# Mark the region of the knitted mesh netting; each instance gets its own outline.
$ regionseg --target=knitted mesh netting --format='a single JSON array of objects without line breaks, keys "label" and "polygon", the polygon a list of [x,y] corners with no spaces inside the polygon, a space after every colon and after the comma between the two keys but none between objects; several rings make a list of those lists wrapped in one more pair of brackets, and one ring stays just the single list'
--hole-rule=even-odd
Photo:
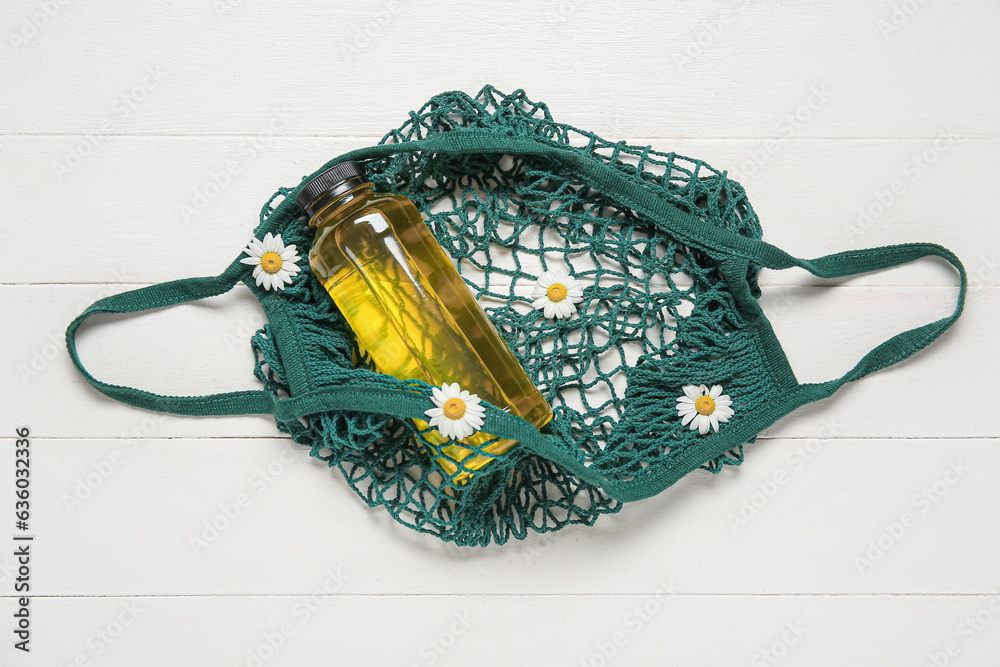
[{"label": "knitted mesh netting", "polygon": [[[674,405],[685,384],[722,384],[738,417],[770,399],[776,391],[714,259],[705,250],[683,245],[649,220],[591,189],[564,166],[539,157],[413,153],[368,160],[363,163],[377,190],[405,193],[416,205],[530,378],[553,407],[554,419],[542,430],[574,457],[609,480],[629,480],[668,464],[701,436],[681,424]],[[410,420],[386,415],[332,411],[278,424],[278,428],[340,472],[369,506],[383,505],[399,523],[461,545],[485,545],[578,523],[591,525],[600,514],[617,512],[622,506],[598,488],[565,473],[558,465],[515,446],[458,487],[441,477],[434,461],[441,446],[428,441]],[[608,140],[554,121],[545,104],[531,102],[521,90],[507,96],[488,86],[474,98],[457,91],[436,96],[380,143],[409,141],[466,128],[488,129],[558,144],[600,160],[707,224],[759,239],[762,229],[740,186],[701,161]],[[285,289],[297,330],[307,343],[308,371],[318,385],[338,386],[346,382],[430,388],[375,373],[364,361],[347,326],[324,289],[311,275]],[[585,286],[576,316],[563,320],[547,319],[531,306],[530,291],[541,271],[564,269]],[[269,325],[251,339],[258,360],[255,373],[269,391],[288,396],[282,359]],[[308,249],[314,234],[301,212],[275,214],[275,201],[294,192],[284,187],[265,206],[261,216],[286,215],[277,225],[285,242]],[[701,467],[712,472],[742,462],[743,445]],[[746,276],[756,297],[758,268]]]}]

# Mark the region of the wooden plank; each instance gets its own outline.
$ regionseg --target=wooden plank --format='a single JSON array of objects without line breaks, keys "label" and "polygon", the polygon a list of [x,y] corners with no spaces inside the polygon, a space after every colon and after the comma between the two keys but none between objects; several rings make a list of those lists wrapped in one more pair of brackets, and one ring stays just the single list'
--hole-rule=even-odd
[{"label": "wooden plank", "polygon": [[[643,594],[654,577],[673,577],[685,593],[726,594],[960,594],[989,592],[995,587],[995,545],[1000,538],[1000,528],[991,516],[1000,499],[1000,441],[993,439],[831,439],[834,428],[815,419],[815,437],[807,439],[766,439],[748,448],[745,465],[714,475],[698,470],[655,498],[627,505],[619,514],[601,517],[593,528],[574,526],[557,533],[485,548],[457,547],[397,525],[382,508],[368,509],[337,473],[286,439],[148,439],[130,443],[103,439],[35,439],[32,452],[35,489],[31,532],[35,535],[34,592],[38,595],[89,595],[306,594],[314,588],[316,574],[337,563],[355,578],[349,592],[362,595],[561,594]],[[12,557],[0,561],[11,578]],[[12,458],[12,448],[4,447],[1,460]]]},{"label": "wooden plank", "polygon": [[997,62],[997,41],[970,37],[970,23],[992,25],[1000,16],[990,1],[926,3],[894,20],[897,3],[831,3],[774,8],[760,3],[699,2],[675,5],[667,12],[648,2],[585,3],[581,1],[536,3],[531,12],[513,11],[505,4],[478,2],[465,11],[429,2],[383,2],[373,5],[295,3],[291,5],[178,3],[151,9],[126,2],[81,1],[63,5],[33,34],[20,35],[40,8],[26,1],[8,9],[4,45],[10,65],[0,72],[2,131],[13,133],[189,134],[258,133],[286,109],[289,118],[279,131],[299,135],[370,135],[382,133],[436,93],[456,89],[474,93],[488,81],[507,91],[521,88],[550,105],[557,120],[623,136],[771,136],[842,137],[931,136],[961,110],[964,136],[996,136],[998,90],[982,84],[980,73],[967,63]]},{"label": "wooden plank", "polygon": [[[671,596],[660,592],[669,579],[658,573],[649,573],[644,592],[633,596],[357,596],[348,594],[274,597],[42,598],[31,602],[37,614],[31,655],[35,661],[49,665],[166,666],[181,664],[310,666],[335,664],[416,666],[438,664],[572,665],[731,665],[893,665],[990,664],[1000,648],[1000,635],[995,630],[1000,603],[996,594],[962,597]],[[10,665],[25,660],[5,641],[0,652]],[[313,573],[313,587],[320,590],[330,579],[321,567]],[[357,579],[346,579],[342,587],[348,591]]]},{"label": "wooden plank", "polygon": [[[89,304],[119,286],[38,285],[34,286],[0,286],[0,298],[14,315],[0,322],[0,335],[5,341],[4,371],[11,380],[10,396],[1,409],[13,419],[32,424],[38,433],[49,437],[227,437],[276,435],[272,419],[263,417],[201,418],[173,417],[139,411],[105,398],[90,387],[72,366],[63,347],[64,327]],[[947,379],[973,389],[984,405],[1000,399],[1000,387],[981,380],[982,360],[989,357],[1000,309],[996,287],[973,288],[966,311],[954,329],[916,357],[843,389],[836,397],[801,409],[769,430],[770,435],[790,437],[813,437],[821,419],[830,419],[843,426],[837,437],[992,437],[998,435],[996,415],[988,410],[971,411],[960,418],[944,418],[935,411]],[[96,378],[172,396],[258,388],[248,339],[265,319],[250,291],[241,287],[223,297],[132,316],[104,317],[104,323],[84,325],[79,337],[80,356]],[[824,381],[843,374],[873,347],[898,332],[945,316],[954,307],[955,287],[862,287],[845,286],[834,288],[807,287],[769,292],[762,301],[800,381]]]},{"label": "wooden plank", "polygon": [[[107,137],[77,164],[68,157],[87,144],[86,138],[74,135],[53,137],[7,137],[0,141],[0,178],[10,185],[0,192],[0,208],[10,213],[0,227],[0,247],[17,257],[32,257],[45,247],[45,261],[9,262],[0,267],[0,282],[114,283],[155,282],[196,275],[216,275],[240,254],[258,221],[260,208],[280,186],[293,186],[328,160],[356,148],[377,143],[376,138],[206,137]],[[887,140],[680,140],[639,138],[628,141],[705,160],[743,182],[762,223],[766,240],[799,257],[813,257],[855,248],[919,241],[935,242],[950,248],[966,262],[973,284],[998,284],[1000,261],[988,240],[996,237],[992,212],[1000,208],[1000,193],[967,174],[997,172],[1000,140]],[[854,284],[955,284],[955,273],[943,262],[927,260],[903,268],[860,276]],[[761,280],[770,285],[817,282],[800,271],[765,272]],[[54,235],[52,223],[64,232]]]}]

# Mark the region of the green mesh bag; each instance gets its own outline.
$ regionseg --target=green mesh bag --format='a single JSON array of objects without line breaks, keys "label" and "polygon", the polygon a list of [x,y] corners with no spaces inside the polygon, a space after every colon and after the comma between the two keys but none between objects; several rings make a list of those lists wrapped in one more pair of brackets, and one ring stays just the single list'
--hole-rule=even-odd
[{"label": "green mesh bag", "polygon": [[[507,96],[487,86],[475,98],[456,91],[436,96],[377,145],[337,157],[315,173],[346,159],[361,161],[378,190],[403,193],[412,200],[528,374],[554,409],[554,420],[541,430],[490,405],[482,431],[519,441],[459,489],[432,479],[434,446],[411,422],[431,406],[429,385],[380,374],[367,367],[331,298],[307,269],[282,291],[262,290],[238,258],[218,277],[183,279],[98,300],[67,328],[67,344],[73,362],[95,388],[118,400],[143,408],[189,415],[274,414],[279,429],[339,472],[365,503],[386,508],[395,521],[460,545],[484,545],[576,524],[592,525],[601,514],[617,512],[625,502],[652,496],[698,468],[711,472],[743,462],[744,446],[771,423],[805,403],[829,396],[845,383],[899,361],[930,343],[957,319],[964,303],[966,279],[961,263],[951,252],[934,244],[911,244],[853,251],[802,261],[760,240],[763,230],[740,185],[701,161],[617,142],[554,121],[545,104],[531,102],[521,90]],[[871,351],[845,376],[817,385],[798,383],[758,303],[760,268],[802,267],[821,277],[832,278],[894,266],[930,255],[942,257],[957,268],[961,286],[955,311],[949,317],[897,335]],[[75,349],[76,328],[92,314],[131,312],[222,294],[242,280],[258,296],[269,322],[251,338],[261,390],[198,396],[165,396],[97,381],[84,368]],[[575,317],[552,321],[533,308],[524,288],[552,267],[569,271],[585,288]],[[255,238],[273,232],[304,251],[314,235],[294,198],[301,186],[280,189],[264,206]],[[677,399],[701,385],[723,387],[734,416],[705,434],[680,418]]]}]

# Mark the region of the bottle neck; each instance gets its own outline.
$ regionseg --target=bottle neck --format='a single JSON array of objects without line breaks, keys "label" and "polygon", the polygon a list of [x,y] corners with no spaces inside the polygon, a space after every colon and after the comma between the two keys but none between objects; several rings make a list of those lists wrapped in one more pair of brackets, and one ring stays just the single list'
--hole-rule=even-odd
[{"label": "bottle neck", "polygon": [[358,198],[367,194],[372,190],[373,186],[372,182],[357,178],[348,180],[338,184],[319,197],[307,207],[306,212],[309,217],[309,225],[316,226],[330,218],[339,210]]}]

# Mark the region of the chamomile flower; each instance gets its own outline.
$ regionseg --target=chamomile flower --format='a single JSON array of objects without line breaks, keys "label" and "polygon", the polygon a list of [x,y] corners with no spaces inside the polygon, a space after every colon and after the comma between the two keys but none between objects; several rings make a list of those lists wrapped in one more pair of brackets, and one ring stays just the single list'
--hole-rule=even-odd
[{"label": "chamomile flower", "polygon": [[710,390],[704,385],[686,385],[681,388],[685,395],[677,399],[677,406],[678,416],[682,418],[682,425],[690,425],[690,430],[698,430],[701,435],[705,435],[711,429],[718,433],[720,423],[726,422],[735,414],[731,406],[732,401],[728,395],[722,393],[723,389],[721,385],[714,385]]},{"label": "chamomile flower", "polygon": [[429,409],[424,413],[430,418],[429,425],[437,428],[443,436],[455,439],[462,439],[470,436],[480,429],[484,422],[485,410],[478,396],[462,389],[458,383],[447,384],[443,383],[440,388],[432,388],[432,401],[436,407]]},{"label": "chamomile flower", "polygon": [[244,251],[250,256],[241,259],[241,263],[255,266],[253,274],[258,286],[262,286],[267,290],[283,290],[286,284],[292,283],[292,276],[300,273],[300,268],[296,265],[299,258],[294,244],[286,247],[280,235],[273,236],[269,231],[264,237],[263,241],[253,238]]},{"label": "chamomile flower", "polygon": [[545,318],[552,318],[563,319],[571,317],[576,311],[576,304],[583,300],[583,285],[564,271],[556,269],[543,272],[538,278],[532,291],[531,298],[535,300],[532,305],[533,309],[542,310]]}]

